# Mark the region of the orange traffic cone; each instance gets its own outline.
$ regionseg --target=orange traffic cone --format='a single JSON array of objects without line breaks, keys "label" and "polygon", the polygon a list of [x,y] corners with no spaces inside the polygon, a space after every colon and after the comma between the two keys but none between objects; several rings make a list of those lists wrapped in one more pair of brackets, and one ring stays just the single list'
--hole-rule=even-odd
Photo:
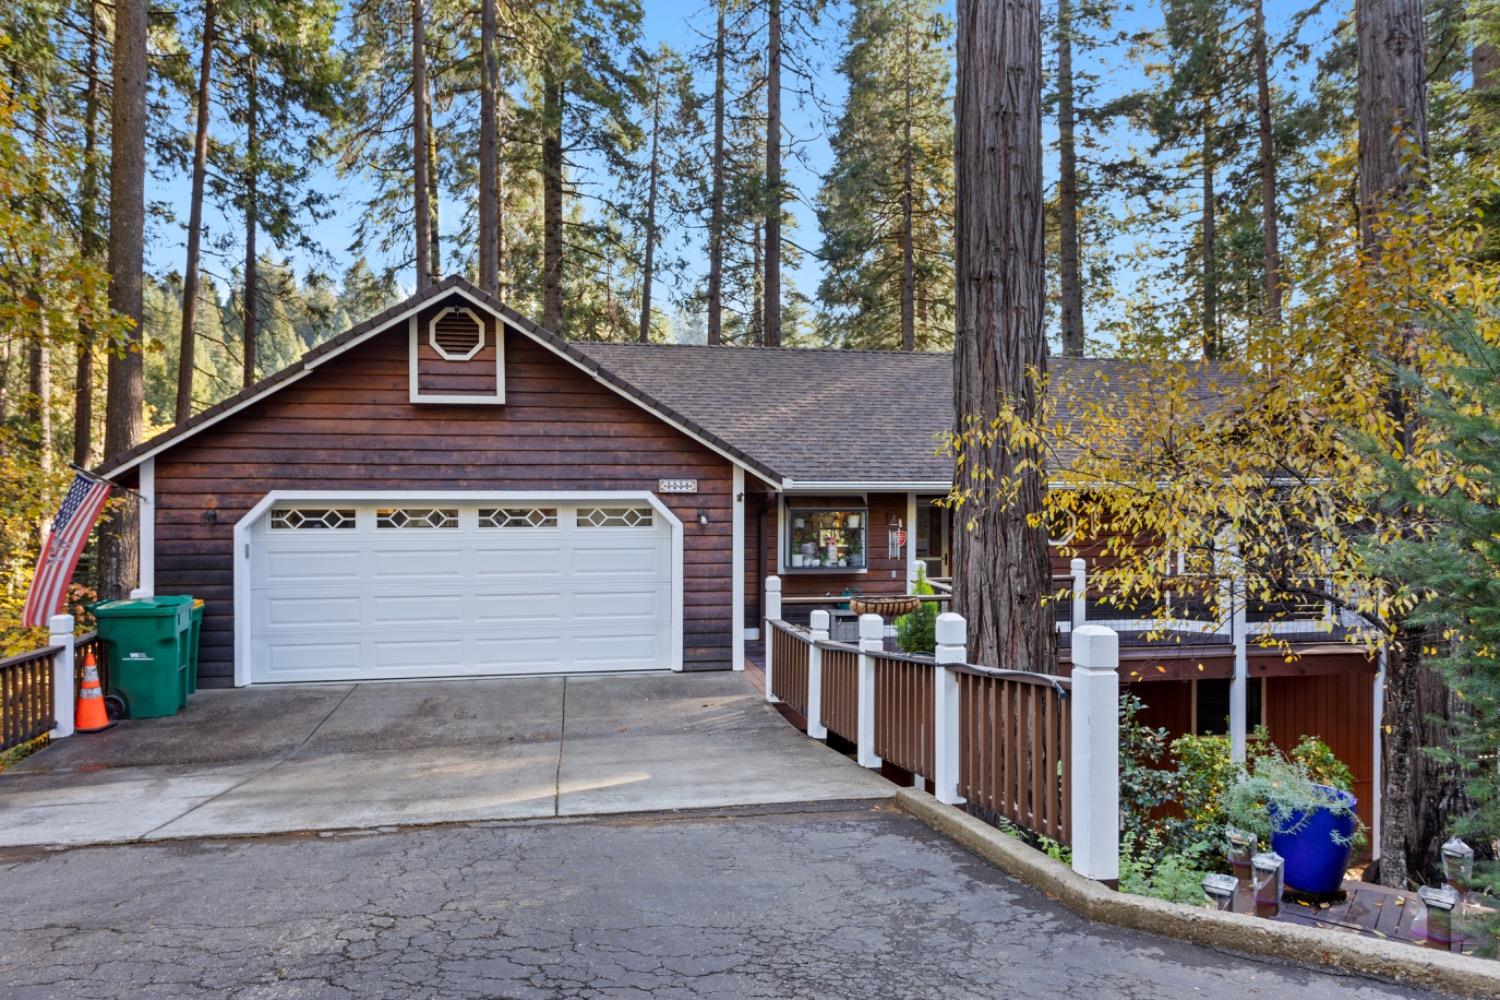
[{"label": "orange traffic cone", "polygon": [[75,731],[80,732],[97,732],[111,727],[114,723],[108,718],[94,654],[91,650],[85,654],[83,679],[78,697],[75,716]]}]

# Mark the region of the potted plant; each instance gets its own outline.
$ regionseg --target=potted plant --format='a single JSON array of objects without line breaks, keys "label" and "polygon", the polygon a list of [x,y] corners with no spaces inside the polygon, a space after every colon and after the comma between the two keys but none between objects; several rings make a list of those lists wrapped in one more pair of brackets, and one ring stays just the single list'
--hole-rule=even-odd
[{"label": "potted plant", "polygon": [[1227,791],[1225,806],[1231,824],[1268,840],[1272,850],[1285,860],[1284,879],[1286,887],[1315,897],[1335,896],[1340,890],[1352,849],[1362,834],[1355,810],[1356,800],[1347,788],[1321,782],[1306,763],[1273,754],[1256,760],[1252,770]]}]

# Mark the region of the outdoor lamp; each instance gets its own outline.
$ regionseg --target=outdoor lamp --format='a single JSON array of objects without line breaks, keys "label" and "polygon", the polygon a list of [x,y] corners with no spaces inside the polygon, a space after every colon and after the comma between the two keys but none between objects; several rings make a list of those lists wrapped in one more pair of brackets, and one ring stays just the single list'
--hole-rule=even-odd
[{"label": "outdoor lamp", "polygon": [[1418,889],[1418,896],[1425,909],[1426,926],[1425,937],[1431,945],[1448,948],[1454,940],[1453,915],[1459,901],[1459,894],[1452,886],[1444,886],[1423,886]]},{"label": "outdoor lamp", "polygon": [[1283,887],[1284,859],[1274,851],[1255,854],[1251,860],[1251,865],[1255,897],[1255,908],[1257,916],[1274,917],[1279,913]]},{"label": "outdoor lamp", "polygon": [[706,526],[711,522],[708,513],[705,511],[699,511],[697,515],[698,524]]},{"label": "outdoor lamp", "polygon": [[1225,827],[1226,856],[1236,876],[1242,879],[1249,879],[1251,859],[1256,843],[1256,838],[1248,832],[1232,827]]},{"label": "outdoor lamp", "polygon": [[1455,836],[1444,843],[1441,850],[1443,870],[1446,882],[1461,893],[1466,892],[1472,877],[1475,853],[1473,848]]},{"label": "outdoor lamp", "polygon": [[1207,907],[1224,912],[1231,912],[1239,881],[1235,876],[1219,873],[1215,873],[1207,875],[1201,882]]}]

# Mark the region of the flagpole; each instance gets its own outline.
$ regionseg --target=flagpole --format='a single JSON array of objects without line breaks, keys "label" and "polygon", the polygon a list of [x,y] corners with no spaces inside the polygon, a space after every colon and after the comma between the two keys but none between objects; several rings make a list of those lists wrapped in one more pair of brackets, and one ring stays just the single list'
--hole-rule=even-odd
[{"label": "flagpole", "polygon": [[143,503],[150,503],[151,499],[133,489],[124,486],[115,481],[96,474],[75,463],[69,463],[69,468],[81,475],[92,480],[105,483],[115,489],[133,496]]}]

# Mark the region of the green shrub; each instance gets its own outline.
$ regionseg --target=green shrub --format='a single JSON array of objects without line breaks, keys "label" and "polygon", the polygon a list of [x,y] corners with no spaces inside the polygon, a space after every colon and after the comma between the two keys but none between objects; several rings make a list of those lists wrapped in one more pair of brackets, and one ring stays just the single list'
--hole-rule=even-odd
[{"label": "green shrub", "polygon": [[[931,653],[935,647],[935,625],[938,612],[936,602],[923,601],[917,610],[896,619],[897,642],[901,650],[907,653],[918,654]],[[917,578],[913,584],[913,594],[929,596],[936,593],[927,578],[925,566],[919,563]]]},{"label": "green shrub", "polygon": [[1213,846],[1206,843],[1195,844],[1180,852],[1166,852],[1159,840],[1152,835],[1139,842],[1129,833],[1122,838],[1119,887],[1121,891],[1192,905],[1203,904],[1202,881],[1206,875],[1223,866],[1215,859]]}]

